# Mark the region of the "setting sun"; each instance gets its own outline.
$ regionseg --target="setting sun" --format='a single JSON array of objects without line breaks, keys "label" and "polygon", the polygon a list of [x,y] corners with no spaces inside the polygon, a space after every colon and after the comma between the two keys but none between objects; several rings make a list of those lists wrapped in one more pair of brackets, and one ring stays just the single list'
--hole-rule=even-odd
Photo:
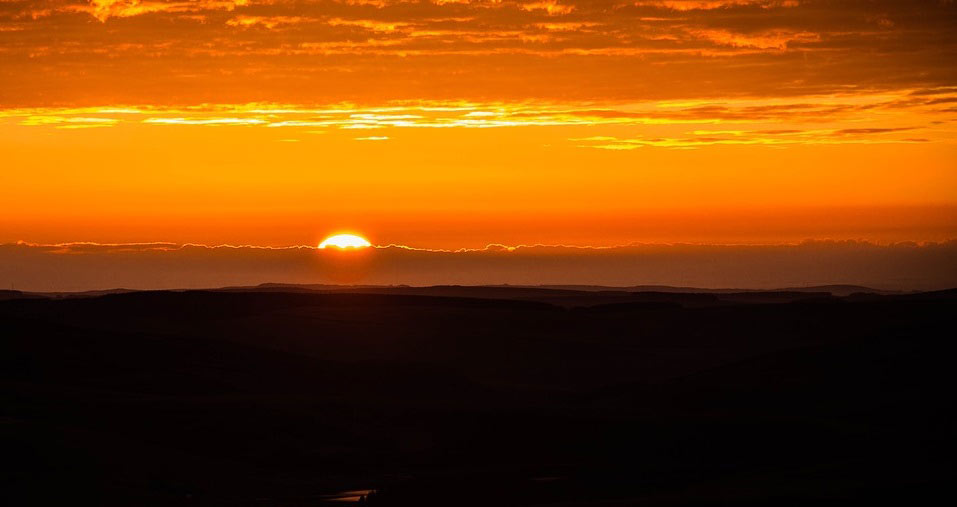
[{"label": "setting sun", "polygon": [[329,246],[337,247],[341,249],[352,248],[361,248],[370,247],[371,243],[366,239],[356,235],[350,234],[339,234],[328,237],[319,244],[319,249],[324,249]]},{"label": "setting sun", "polygon": [[461,505],[526,507],[724,504],[919,503],[957,496],[943,449],[957,448],[952,426],[957,344],[932,330],[954,327],[957,285],[957,0],[0,0],[0,378],[4,399],[0,439],[17,480],[3,481],[4,505],[233,505],[349,502],[370,507]]}]

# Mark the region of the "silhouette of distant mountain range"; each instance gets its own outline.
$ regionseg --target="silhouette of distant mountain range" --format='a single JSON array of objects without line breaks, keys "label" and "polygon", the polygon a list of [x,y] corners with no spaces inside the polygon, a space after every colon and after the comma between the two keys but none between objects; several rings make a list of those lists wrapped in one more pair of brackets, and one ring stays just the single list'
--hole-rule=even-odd
[{"label": "silhouette of distant mountain range", "polygon": [[[615,298],[626,298],[630,300],[672,299],[681,302],[681,296],[667,296],[671,294],[715,294],[717,298],[697,298],[701,301],[751,301],[786,302],[809,297],[846,296],[854,294],[877,294],[884,295],[901,294],[905,292],[884,290],[854,285],[830,285],[786,288],[770,290],[756,289],[716,289],[647,285],[618,287],[586,285],[485,285],[481,286],[439,285],[434,286],[298,284],[265,283],[255,286],[239,286],[207,289],[217,291],[293,292],[305,291],[329,293],[347,293],[425,295],[445,297],[468,297],[502,299],[529,299],[561,304],[563,300],[569,302],[578,302],[586,305],[604,302],[619,302]],[[130,292],[136,292],[132,289],[115,289],[73,292],[25,292],[9,290],[0,291],[0,299],[12,299],[26,297],[87,297]]]},{"label": "silhouette of distant mountain range", "polygon": [[[903,291],[892,291],[876,289],[857,285],[827,285],[800,287],[790,287],[770,290],[764,289],[748,289],[732,288],[714,289],[690,287],[679,287],[659,285],[613,286],[585,285],[506,285],[465,286],[450,286],[452,287],[483,288],[510,288],[560,290],[582,292],[663,292],[686,293],[725,293],[748,292],[827,292],[839,297],[857,293],[895,294]],[[412,288],[404,285],[395,286],[357,285],[351,286],[320,284],[288,284],[264,283],[254,288],[299,288],[317,290],[340,290],[344,289],[359,290],[367,290],[405,288]],[[433,286],[437,288],[449,286]]]}]

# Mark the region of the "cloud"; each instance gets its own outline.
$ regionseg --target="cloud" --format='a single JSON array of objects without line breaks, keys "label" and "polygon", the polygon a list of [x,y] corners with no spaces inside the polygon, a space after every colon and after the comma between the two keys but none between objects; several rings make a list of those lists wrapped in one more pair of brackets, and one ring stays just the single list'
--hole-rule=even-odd
[{"label": "cloud", "polygon": [[758,6],[763,8],[786,7],[796,7],[800,5],[800,0],[636,0],[633,5],[644,6],[659,7],[679,11],[726,9],[733,7],[750,6]]},{"label": "cloud", "polygon": [[300,283],[344,283],[429,285],[440,284],[534,284],[673,285],[708,287],[772,288],[835,283],[859,284],[884,289],[924,289],[947,288],[957,285],[957,242],[883,245],[850,241],[819,241],[788,245],[680,245],[653,244],[603,248],[556,246],[493,246],[483,249],[453,252],[421,250],[392,246],[343,254],[309,247],[270,248],[247,246],[211,246],[159,243],[119,245],[73,244],[45,245],[17,244],[0,245],[0,282],[5,287],[40,291],[128,288],[203,288],[271,282]]},{"label": "cloud", "polygon": [[634,138],[621,138],[606,136],[572,139],[571,141],[580,142],[582,147],[606,150],[625,151],[647,146],[664,148],[693,149],[717,145],[742,145],[779,147],[799,145],[872,144],[884,144],[918,142],[929,142],[927,138],[917,139],[913,138],[899,139],[885,137],[873,138],[874,135],[888,134],[916,130],[914,127],[893,127],[891,128],[853,128],[833,130],[823,129],[808,130],[792,129],[750,130],[695,130],[682,137]]},{"label": "cloud", "polygon": [[206,125],[210,126],[227,125],[258,125],[267,124],[266,120],[255,118],[188,118],[179,117],[175,118],[148,118],[143,120],[143,123],[151,124],[172,125]]},{"label": "cloud", "polygon": [[296,24],[312,21],[312,19],[298,16],[252,16],[240,15],[229,19],[226,23],[226,25],[245,28],[260,26],[269,29],[273,29],[281,25]]},{"label": "cloud", "polygon": [[366,19],[354,19],[332,18],[325,22],[331,26],[341,26],[360,27],[375,32],[393,32],[399,29],[411,26],[413,23],[393,21],[392,22]]},{"label": "cloud", "polygon": [[20,121],[20,125],[31,126],[53,126],[60,129],[72,129],[87,128],[110,127],[118,123],[120,120],[113,118],[74,116],[67,116],[43,114],[37,115],[29,115]]},{"label": "cloud", "polygon": [[550,15],[561,15],[568,14],[575,10],[575,6],[573,5],[560,3],[556,0],[541,0],[538,1],[520,4],[520,9],[527,11],[532,11],[541,10],[546,12]]},{"label": "cloud", "polygon": [[[950,95],[918,96],[906,91],[902,93],[790,100],[778,99],[747,99],[710,101],[618,103],[605,106],[522,102],[403,101],[374,106],[342,104],[309,107],[275,104],[226,104],[186,107],[28,108],[0,110],[0,122],[7,121],[27,127],[73,129],[141,124],[161,126],[206,126],[280,129],[294,134],[315,131],[383,130],[383,135],[361,137],[365,140],[384,140],[392,129],[501,129],[550,127],[575,132],[561,138],[577,146],[622,151],[646,147],[692,149],[715,145],[759,145],[781,147],[817,144],[878,144],[910,142],[957,142],[948,125],[948,113],[934,108],[932,103]],[[632,136],[621,136],[620,127],[640,129]],[[908,138],[895,138],[891,134],[910,132]],[[588,135],[581,135],[581,127],[595,129]]]},{"label": "cloud", "polygon": [[773,30],[754,33],[738,33],[727,30],[703,29],[689,30],[688,32],[694,37],[711,41],[719,45],[741,48],[770,49],[787,50],[790,44],[818,42],[821,38],[819,34],[804,31]]},{"label": "cloud", "polygon": [[176,13],[199,12],[214,10],[231,10],[241,6],[249,5],[249,0],[190,0],[176,1],[148,0],[89,0],[88,5],[68,5],[62,9],[66,11],[85,12],[102,22],[106,22],[111,17],[123,18],[156,13]]},{"label": "cloud", "polygon": [[[2,100],[3,105],[50,105],[52,95],[62,104],[106,97],[128,103],[155,102],[161,97],[173,103],[234,102],[289,99],[304,103],[362,98],[411,99],[428,97],[512,100],[580,99],[647,100],[742,96],[762,97],[843,94],[905,89],[929,94],[957,87],[957,70],[946,64],[957,52],[957,4],[877,0],[867,2],[776,1],[766,0],[605,2],[601,1],[513,0],[459,2],[247,0],[23,0],[0,12]],[[323,82],[321,98],[309,83]],[[708,76],[705,87],[695,76]]]},{"label": "cloud", "polygon": [[898,127],[896,128],[859,128],[843,129],[835,131],[834,134],[843,136],[848,135],[858,135],[881,134],[891,133],[912,130],[915,128],[911,127]]}]

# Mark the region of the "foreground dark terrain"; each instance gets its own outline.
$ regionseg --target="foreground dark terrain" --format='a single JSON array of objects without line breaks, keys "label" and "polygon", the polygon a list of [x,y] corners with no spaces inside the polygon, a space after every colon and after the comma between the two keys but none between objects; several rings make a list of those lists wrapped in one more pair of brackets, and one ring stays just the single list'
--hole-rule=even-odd
[{"label": "foreground dark terrain", "polygon": [[557,505],[567,506],[794,505],[947,505],[954,500],[955,406],[957,291],[916,294],[852,294],[854,287],[778,292],[617,291],[594,288],[450,287],[329,290],[313,287],[266,286],[215,291],[137,292],[68,297],[5,292],[0,299],[1,444],[5,469],[0,486],[6,505],[84,504],[113,505],[322,505],[353,500],[376,506],[440,506]]}]

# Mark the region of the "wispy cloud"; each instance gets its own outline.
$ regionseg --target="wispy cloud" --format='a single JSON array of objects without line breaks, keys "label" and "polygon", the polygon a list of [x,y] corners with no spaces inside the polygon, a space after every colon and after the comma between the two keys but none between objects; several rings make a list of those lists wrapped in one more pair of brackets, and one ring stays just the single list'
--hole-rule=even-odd
[{"label": "wispy cloud", "polygon": [[568,14],[575,10],[575,5],[568,3],[561,3],[556,0],[540,0],[537,1],[520,4],[520,9],[527,11],[533,11],[540,10],[545,12],[550,15],[561,15]]},{"label": "wispy cloud", "polygon": [[229,19],[226,23],[229,26],[241,27],[244,28],[260,26],[269,29],[273,29],[282,25],[297,24],[310,21],[312,19],[299,16],[254,16],[240,15]]},{"label": "wispy cloud", "polygon": [[781,147],[795,145],[875,144],[891,144],[927,142],[927,138],[920,138],[885,136],[881,134],[893,134],[916,129],[909,127],[897,128],[871,128],[826,130],[760,130],[750,131],[738,130],[734,131],[722,130],[697,130],[680,137],[660,137],[622,138],[603,136],[573,139],[571,141],[580,142],[582,147],[616,151],[626,151],[648,146],[653,147],[684,149],[694,149],[717,145],[739,145]]},{"label": "wispy cloud", "polygon": [[176,118],[149,118],[142,120],[143,123],[152,124],[179,125],[207,125],[211,126],[228,125],[261,125],[269,123],[265,120],[256,118],[195,118],[174,117]]},{"label": "wispy cloud", "polygon": [[[127,107],[0,109],[0,122],[7,120],[26,127],[85,128],[140,124],[163,126],[197,126],[267,128],[291,133],[344,130],[383,130],[383,134],[359,137],[363,140],[386,140],[392,129],[498,129],[546,127],[593,128],[592,135],[567,135],[566,140],[580,146],[610,150],[631,150],[647,146],[686,149],[715,145],[760,145],[778,147],[803,144],[857,144],[927,142],[957,142],[957,134],[949,125],[947,113],[936,106],[941,100],[957,97],[953,91],[930,94],[908,89],[896,94],[886,94],[778,99],[747,99],[715,101],[612,103],[600,107],[595,104],[578,104],[436,101],[399,102],[377,106],[340,104],[318,107],[253,103],[242,105],[206,105],[182,108],[149,106]],[[621,136],[620,128],[633,127],[635,135]]]},{"label": "wispy cloud", "polygon": [[222,10],[230,11],[238,7],[249,5],[251,0],[183,0],[179,1],[137,0],[89,0],[89,5],[69,5],[64,9],[80,12],[86,12],[102,22],[106,22],[111,17],[123,18],[155,13],[172,13],[195,12]]},{"label": "wispy cloud", "polygon": [[74,116],[67,116],[52,114],[41,114],[27,116],[20,121],[20,125],[31,126],[52,126],[56,128],[63,129],[109,127],[117,124],[120,120],[115,118]]}]

